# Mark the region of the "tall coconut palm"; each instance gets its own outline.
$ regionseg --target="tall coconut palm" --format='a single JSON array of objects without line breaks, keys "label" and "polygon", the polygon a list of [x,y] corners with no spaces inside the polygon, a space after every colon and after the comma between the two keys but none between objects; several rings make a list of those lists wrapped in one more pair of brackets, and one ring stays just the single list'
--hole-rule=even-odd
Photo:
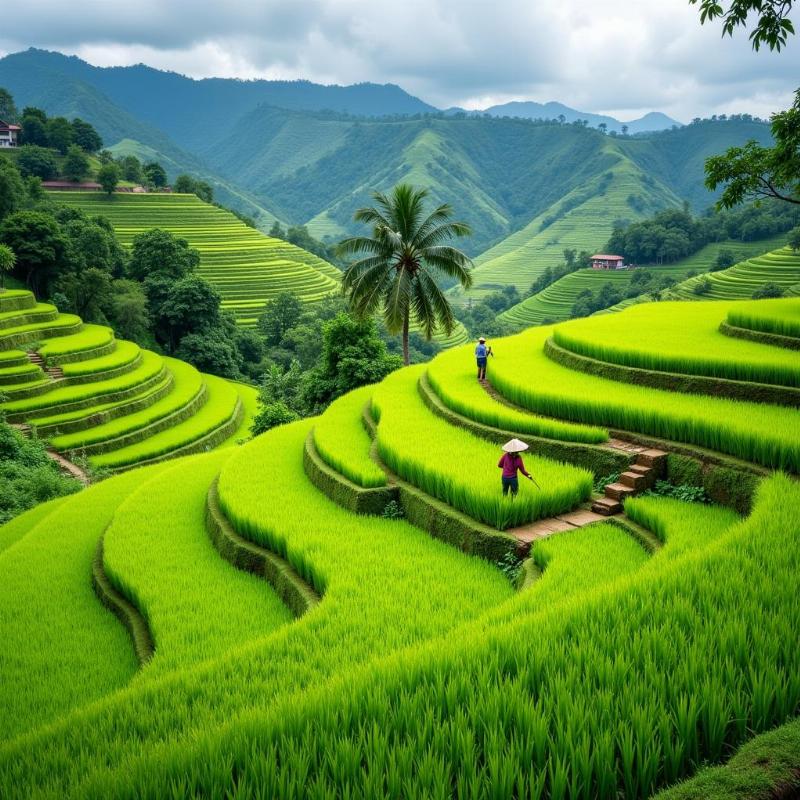
[{"label": "tall coconut palm", "polygon": [[409,363],[408,343],[410,322],[414,319],[428,340],[440,328],[450,335],[456,322],[450,304],[435,280],[438,275],[454,278],[465,288],[471,286],[471,261],[463,252],[447,244],[452,238],[468,235],[471,229],[464,223],[452,221],[453,209],[445,203],[427,214],[424,209],[428,191],[399,183],[389,195],[378,192],[372,194],[377,206],[357,210],[354,219],[372,226],[372,236],[358,236],[347,239],[340,244],[339,251],[345,255],[359,255],[363,257],[349,265],[343,274],[342,287],[349,299],[351,310],[362,319],[381,312],[390,333],[402,332],[403,357],[405,365]]}]

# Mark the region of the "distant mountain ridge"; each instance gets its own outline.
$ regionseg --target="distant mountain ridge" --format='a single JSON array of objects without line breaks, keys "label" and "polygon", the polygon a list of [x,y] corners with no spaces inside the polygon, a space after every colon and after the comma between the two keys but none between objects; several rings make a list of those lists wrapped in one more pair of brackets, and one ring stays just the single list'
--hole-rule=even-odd
[{"label": "distant mountain ridge", "polygon": [[505,104],[495,105],[478,111],[467,111],[457,108],[448,109],[448,113],[485,114],[500,117],[506,116],[530,119],[558,119],[563,116],[565,122],[569,123],[585,119],[590,127],[596,127],[600,124],[605,124],[608,131],[622,133],[625,126],[627,134],[655,132],[670,129],[675,126],[682,127],[682,123],[660,112],[652,111],[639,118],[627,121],[622,121],[610,116],[577,110],[558,102],[553,101],[542,104],[534,101],[511,101]]}]

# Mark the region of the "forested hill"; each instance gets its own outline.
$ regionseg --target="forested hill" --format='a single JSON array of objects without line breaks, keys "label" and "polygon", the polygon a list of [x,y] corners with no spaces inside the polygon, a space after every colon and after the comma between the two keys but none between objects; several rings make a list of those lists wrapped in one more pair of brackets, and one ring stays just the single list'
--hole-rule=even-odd
[{"label": "forested hill", "polygon": [[[704,122],[644,137],[614,137],[576,124],[562,125],[517,119],[429,116],[384,120],[353,119],[334,114],[299,112],[263,106],[242,119],[229,136],[203,155],[216,170],[262,199],[268,198],[280,216],[306,223],[316,236],[336,238],[352,231],[352,212],[368,200],[371,189],[386,189],[403,179],[430,188],[435,200],[450,202],[475,231],[467,247],[473,255],[537,220],[537,234],[587,202],[594,199],[593,215],[604,218],[593,248],[606,241],[616,219],[635,219],[686,199],[699,212],[715,199],[703,186],[703,164],[705,157],[751,138],[769,141],[768,125],[746,120]],[[555,233],[560,249],[576,244]]]},{"label": "forested hill", "polygon": [[[635,136],[607,135],[583,124],[439,113],[397,87],[368,84],[346,87],[325,87],[303,82],[194,80],[144,67],[102,69],[56,53],[31,50],[0,59],[0,84],[13,92],[19,106],[38,105],[52,115],[80,116],[96,126],[107,146],[118,155],[133,153],[148,160],[162,160],[171,176],[187,171],[212,182],[219,201],[257,217],[263,226],[277,217],[290,224],[306,224],[314,236],[335,240],[354,231],[352,212],[369,200],[370,191],[388,189],[402,179],[430,189],[434,200],[453,204],[458,216],[471,223],[474,233],[464,247],[474,257],[493,246],[492,259],[513,249],[528,266],[568,247],[602,247],[617,219],[634,220],[688,199],[695,212],[706,208],[714,199],[703,186],[703,162],[708,156],[751,139],[768,142],[769,126],[750,119],[700,122],[672,130]],[[507,259],[481,276],[484,283],[507,282]]]},{"label": "forested hill", "polygon": [[0,83],[19,95],[17,82],[29,71],[44,69],[79,82],[100,92],[120,108],[166,133],[181,147],[197,152],[228,134],[232,125],[246,113],[263,103],[288,108],[312,110],[328,109],[357,115],[377,116],[435,111],[433,107],[410,95],[397,86],[364,83],[348,86],[325,86],[305,81],[282,81],[219,79],[194,80],[176,73],[157,70],[144,65],[106,68],[95,67],[78,58],[41,50],[31,49],[0,59]]}]

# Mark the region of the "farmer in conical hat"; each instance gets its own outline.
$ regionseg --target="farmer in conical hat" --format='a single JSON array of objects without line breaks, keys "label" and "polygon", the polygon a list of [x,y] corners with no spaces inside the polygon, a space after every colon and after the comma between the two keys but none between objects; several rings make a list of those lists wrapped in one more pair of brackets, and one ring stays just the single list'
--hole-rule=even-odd
[{"label": "farmer in conical hat", "polygon": [[475,349],[475,353],[478,371],[478,380],[481,381],[486,379],[486,369],[488,356],[493,355],[491,347],[486,345],[486,339],[481,336]]},{"label": "farmer in conical hat", "polygon": [[519,486],[517,471],[521,472],[528,480],[533,480],[532,476],[526,470],[520,453],[528,449],[528,445],[518,439],[512,439],[503,446],[504,453],[497,465],[502,469],[502,490],[505,497],[510,491],[513,499],[518,494]]}]

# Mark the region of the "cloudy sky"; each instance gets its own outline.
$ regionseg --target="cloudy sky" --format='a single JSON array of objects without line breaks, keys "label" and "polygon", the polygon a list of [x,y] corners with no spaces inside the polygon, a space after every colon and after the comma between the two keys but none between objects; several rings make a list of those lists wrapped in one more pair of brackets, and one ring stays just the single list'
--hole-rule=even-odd
[{"label": "cloudy sky", "polygon": [[697,9],[684,0],[408,0],[228,0],[216,3],[176,0],[82,0],[78,5],[61,0],[27,0],[5,6],[0,24],[0,54],[36,46],[74,54],[100,66],[143,63],[196,77],[303,78],[325,83],[393,82],[434,105],[478,108],[513,99],[557,100],[579,109],[632,118],[647,110],[659,109],[683,121],[713,113],[748,112],[763,116],[787,106],[800,81],[800,38],[793,39],[781,54],[751,52],[746,31],[722,40],[719,23],[700,27]]}]

